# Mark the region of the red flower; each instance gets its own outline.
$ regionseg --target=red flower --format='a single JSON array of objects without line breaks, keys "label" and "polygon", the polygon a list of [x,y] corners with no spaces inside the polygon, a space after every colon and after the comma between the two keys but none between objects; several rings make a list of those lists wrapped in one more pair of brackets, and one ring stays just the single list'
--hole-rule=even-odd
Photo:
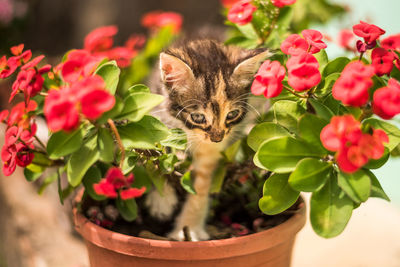
[{"label": "red flower", "polygon": [[137,52],[128,48],[124,47],[115,47],[106,52],[106,56],[111,60],[116,60],[118,66],[122,68],[126,68],[130,65],[133,58],[136,54]]},{"label": "red flower", "polygon": [[392,35],[387,37],[381,41],[381,47],[386,49],[389,50],[389,49],[394,50],[400,52],[400,34],[395,34],[397,35]]},{"label": "red flower", "polygon": [[101,180],[98,184],[94,184],[93,187],[95,191],[98,195],[102,195],[106,196],[110,198],[116,198],[119,192],[121,199],[125,200],[127,199],[136,198],[142,196],[146,189],[145,187],[140,188],[132,188],[131,186],[133,182],[134,178],[133,174],[128,175],[130,176],[125,177],[120,169],[116,167],[113,167],[107,171],[106,177]]},{"label": "red flower", "polygon": [[221,4],[226,8],[230,8],[236,3],[240,1],[241,0],[221,0]]},{"label": "red flower", "polygon": [[8,117],[9,113],[9,112],[8,110],[4,110],[0,112],[0,122],[5,122],[7,117]]},{"label": "red flower", "polygon": [[22,54],[24,46],[24,44],[19,44],[21,45],[14,46],[10,48],[11,53],[15,56],[17,56],[21,54]]},{"label": "red flower", "polygon": [[21,102],[15,105],[11,110],[7,123],[9,127],[11,126],[16,125],[25,129],[29,128],[30,126],[31,114],[29,114],[37,108],[37,104],[35,101],[31,100],[26,107],[24,102]]},{"label": "red flower", "polygon": [[38,94],[42,90],[43,82],[44,84],[44,79],[41,75],[46,72],[50,71],[50,65],[47,65],[37,71],[35,69],[31,68],[27,70],[21,70],[18,75],[16,81],[13,83],[11,96],[10,97],[9,102],[11,102],[15,95],[20,91],[24,92],[25,102],[28,103],[30,98]]},{"label": "red flower", "polygon": [[353,26],[353,30],[354,34],[360,37],[364,38],[365,42],[368,44],[370,44],[376,41],[379,37],[385,33],[385,31],[377,26],[376,25],[365,23],[367,22],[360,21],[360,24],[358,24]]},{"label": "red flower", "polygon": [[338,79],[333,86],[332,90],[332,94],[334,98],[343,102],[344,104],[354,106],[361,106],[366,104],[369,97],[368,90],[372,85],[373,83],[371,78],[374,74],[374,68],[369,65],[365,65],[361,62],[355,61],[348,64],[344,69],[341,75]]},{"label": "red flower", "polygon": [[84,42],[84,49],[88,51],[93,52],[105,51],[111,48],[113,44],[113,36],[118,32],[118,28],[116,26],[112,25],[113,26],[106,26],[97,28],[92,31],[85,37]]},{"label": "red flower", "polygon": [[76,105],[74,97],[69,96],[68,89],[62,89],[60,90],[50,90],[47,97],[45,99],[44,109],[44,113],[46,117],[48,126],[51,131],[55,132],[60,130],[69,131],[76,129],[79,125],[79,114]]},{"label": "red flower", "polygon": [[392,70],[393,66],[393,62],[395,58],[393,54],[393,53],[390,52],[383,48],[378,47],[373,50],[371,56],[372,62],[372,66],[374,67],[376,75],[381,76],[385,74],[389,74]]},{"label": "red flower", "polygon": [[274,61],[266,60],[260,67],[256,75],[251,88],[251,92],[255,95],[260,95],[263,93],[266,98],[276,97],[281,93],[282,89],[282,80],[284,79],[286,71],[284,67],[277,61]]},{"label": "red flower", "polygon": [[339,167],[343,172],[351,173],[356,171],[367,163],[371,159],[378,159],[382,157],[385,149],[383,143],[389,141],[387,134],[381,130],[374,130],[372,135],[361,132],[361,124],[350,115],[346,115],[344,116],[336,116],[332,118],[330,123],[322,129],[320,136],[321,142],[326,149],[336,152],[336,160]]},{"label": "red flower", "polygon": [[0,68],[1,70],[0,75],[0,79],[4,79],[12,75],[20,64],[19,60],[15,57],[11,57],[8,59],[6,64],[4,64],[5,56],[3,56],[1,60]]},{"label": "red flower", "polygon": [[317,59],[312,55],[307,53],[303,53],[292,57],[287,61],[286,65],[288,69],[288,84],[292,87],[297,91],[302,91],[307,90],[311,88],[319,83],[321,79],[321,75],[318,69],[319,65]]},{"label": "red flower", "polygon": [[309,46],[306,40],[301,37],[300,35],[296,34],[292,34],[286,38],[282,43],[280,49],[281,47],[282,52],[288,55],[297,55],[302,53],[307,52]]},{"label": "red flower", "polygon": [[228,14],[228,20],[239,25],[244,25],[248,23],[252,20],[253,16],[253,13],[258,9],[252,4],[251,4],[249,0],[246,0],[235,3],[229,11]]},{"label": "red flower", "polygon": [[330,124],[324,127],[321,132],[320,137],[322,143],[325,148],[331,151],[338,151],[342,149],[349,140],[352,143],[356,142],[360,138],[362,133],[360,128],[360,124],[353,116],[349,115],[343,116],[336,116],[332,117]]},{"label": "red flower", "polygon": [[374,113],[384,119],[391,119],[396,115],[400,113],[400,83],[392,78],[388,81],[388,86],[379,89],[374,92],[373,99],[373,109]]},{"label": "red flower", "polygon": [[114,106],[115,102],[115,98],[109,93],[103,89],[93,89],[84,95],[81,100],[81,109],[83,114],[89,119],[93,120],[98,118],[105,112],[109,110]]},{"label": "red flower", "polygon": [[322,41],[323,36],[319,31],[311,29],[307,29],[302,31],[302,34],[305,40],[306,40],[310,47],[309,50],[312,54],[317,53],[322,49],[324,49],[328,46]]},{"label": "red flower", "polygon": [[297,1],[295,0],[271,0],[272,4],[276,6],[277,7],[281,8],[285,6],[294,4]]},{"label": "red flower", "polygon": [[146,38],[144,35],[140,34],[132,34],[125,43],[125,47],[131,50],[136,51],[142,49],[146,42]]},{"label": "red flower", "polygon": [[84,50],[75,50],[70,52],[67,56],[67,60],[61,65],[61,73],[63,77],[66,82],[71,83],[75,82],[84,77],[90,76],[94,72],[98,65],[104,57],[100,57],[91,55],[88,51]]},{"label": "red flower", "polygon": [[3,163],[3,172],[5,176],[9,176],[10,175],[15,171],[16,167],[16,159],[17,149],[15,145],[8,146],[4,145],[2,148],[1,152],[1,156]]},{"label": "red flower", "polygon": [[153,11],[148,13],[147,13],[142,17],[141,22],[142,26],[148,28],[152,30],[156,30],[163,27],[170,26],[172,27],[174,33],[178,33],[182,27],[183,19],[181,15],[177,13],[173,12]]},{"label": "red flower", "polygon": [[340,31],[338,37],[338,45],[350,51],[355,51],[353,42],[355,38],[355,36],[352,31],[347,29],[344,29]]}]

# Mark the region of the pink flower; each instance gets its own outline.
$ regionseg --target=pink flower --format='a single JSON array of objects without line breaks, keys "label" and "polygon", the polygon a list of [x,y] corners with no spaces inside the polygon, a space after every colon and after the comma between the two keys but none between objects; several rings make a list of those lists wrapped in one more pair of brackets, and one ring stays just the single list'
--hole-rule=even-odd
[{"label": "pink flower", "polygon": [[85,37],[84,42],[84,49],[90,52],[94,52],[105,51],[111,48],[113,44],[113,36],[117,34],[118,30],[117,26],[111,25],[113,26],[106,26],[97,28],[92,31]]},{"label": "pink flower", "polygon": [[136,51],[142,49],[146,42],[146,38],[144,35],[140,34],[132,34],[125,43],[125,47],[131,50]]},{"label": "pink flower", "polygon": [[400,113],[400,83],[392,78],[388,81],[388,86],[379,89],[374,92],[373,99],[373,109],[374,113],[384,119],[390,119]]},{"label": "pink flower", "polygon": [[244,25],[248,23],[252,20],[253,16],[253,13],[258,9],[252,4],[251,4],[249,0],[246,0],[235,3],[228,12],[228,20],[239,25]]},{"label": "pink flower", "polygon": [[49,129],[54,132],[61,131],[59,130],[70,131],[76,129],[79,125],[79,113],[76,106],[75,99],[72,97],[70,97],[67,90],[62,89],[60,90],[50,90],[45,98],[44,111]]},{"label": "pink flower", "polygon": [[115,98],[108,92],[101,88],[102,89],[94,89],[90,91],[83,96],[81,100],[81,109],[86,118],[93,120],[98,118],[105,112],[109,110],[114,106],[115,102]]},{"label": "pink flower", "polygon": [[7,123],[9,127],[15,125],[16,125],[25,129],[29,128],[32,114],[29,113],[33,112],[37,107],[37,103],[35,102],[36,101],[30,100],[27,106],[24,102],[21,102],[15,105],[11,110]]},{"label": "pink flower", "polygon": [[300,35],[296,34],[292,34],[286,38],[282,43],[280,49],[281,47],[282,52],[288,55],[297,55],[302,53],[307,52],[309,46],[306,40],[301,37]]},{"label": "pink flower", "polygon": [[350,51],[355,51],[354,44],[353,42],[355,38],[355,36],[352,31],[347,29],[344,29],[340,31],[338,37],[338,45]]},{"label": "pink flower", "polygon": [[311,29],[307,29],[302,31],[302,34],[305,40],[306,40],[310,47],[309,49],[312,54],[317,53],[322,49],[324,49],[328,46],[322,41],[323,35],[319,31]]},{"label": "pink flower", "polygon": [[321,75],[319,71],[319,65],[317,59],[312,55],[307,53],[303,53],[292,57],[287,61],[286,65],[288,69],[288,81],[289,85],[297,91],[304,91],[309,89],[315,86],[319,83],[321,79]]},{"label": "pink flower", "polygon": [[360,21],[360,24],[358,24],[353,26],[353,30],[354,34],[360,37],[364,38],[365,42],[368,44],[370,44],[376,41],[379,37],[385,33],[385,31],[377,26],[376,25],[365,23],[367,22]]},{"label": "pink flower", "polygon": [[224,7],[229,9],[230,8],[236,3],[240,1],[241,0],[221,0],[221,3]]},{"label": "pink flower", "polygon": [[394,50],[400,52],[400,34],[395,34],[397,35],[392,35],[387,37],[381,41],[381,47],[386,49],[389,50]]},{"label": "pink flower", "polygon": [[61,73],[63,77],[66,82],[71,83],[75,82],[84,77],[90,76],[94,72],[98,65],[104,57],[92,56],[88,51],[84,50],[75,50],[70,52],[67,56],[67,60],[61,65]]},{"label": "pink flower", "polygon": [[0,122],[5,122],[9,114],[9,111],[8,110],[4,110],[0,112]]},{"label": "pink flower", "polygon": [[274,61],[266,60],[260,67],[256,75],[251,88],[251,92],[255,95],[260,95],[263,93],[266,98],[276,97],[281,93],[282,89],[282,80],[284,79],[286,72],[285,68],[277,61]]},{"label": "pink flower", "polygon": [[376,75],[381,76],[385,74],[389,74],[392,70],[393,66],[393,62],[395,59],[394,54],[383,48],[377,47],[372,52],[371,56],[372,62],[372,66],[374,67]]},{"label": "pink flower", "polygon": [[15,56],[17,56],[21,54],[22,54],[24,46],[24,44],[19,44],[19,45],[11,47],[10,49],[11,53]]},{"label": "pink flower", "polygon": [[141,25],[152,30],[157,30],[160,28],[168,26],[172,27],[174,33],[178,33],[181,29],[183,21],[183,19],[181,15],[177,13],[173,12],[153,11],[148,13],[147,13],[142,17],[141,21]]},{"label": "pink flower", "polygon": [[297,1],[295,0],[271,0],[272,4],[276,6],[277,7],[281,8],[285,6],[294,4]]},{"label": "pink flower", "polygon": [[332,88],[332,94],[334,98],[341,101],[346,105],[357,106],[361,106],[366,104],[368,100],[369,96],[368,90],[372,85],[373,83],[371,78],[374,74],[374,68],[369,65],[365,65],[361,62],[357,61],[353,61],[346,66],[338,80],[335,83]]},{"label": "pink flower", "polygon": [[119,192],[121,199],[125,200],[135,198],[142,196],[146,189],[145,187],[140,188],[132,188],[131,186],[134,180],[133,174],[128,175],[130,176],[125,177],[120,169],[116,167],[113,167],[107,171],[106,177],[102,179],[99,183],[93,185],[95,192],[99,195],[103,195],[109,198],[116,198]]},{"label": "pink flower", "polygon": [[128,48],[124,47],[115,47],[106,52],[107,57],[111,60],[116,60],[118,66],[122,68],[126,68],[130,65],[132,60],[137,53],[137,52]]}]

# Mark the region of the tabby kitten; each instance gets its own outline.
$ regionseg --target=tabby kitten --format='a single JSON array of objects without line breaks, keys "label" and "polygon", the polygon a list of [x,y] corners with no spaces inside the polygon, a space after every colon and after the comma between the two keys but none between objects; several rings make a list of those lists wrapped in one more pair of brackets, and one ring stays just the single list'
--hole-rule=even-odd
[{"label": "tabby kitten", "polygon": [[[154,92],[166,96],[166,100],[160,108],[154,112],[168,127],[185,129],[188,139],[188,151],[193,158],[194,187],[196,191],[196,195],[189,194],[175,222],[174,229],[168,236],[179,241],[184,239],[183,228],[187,226],[193,241],[210,239],[204,228],[209,206],[209,191],[213,173],[221,157],[221,153],[229,144],[233,142],[237,132],[242,130],[249,118],[249,93],[253,77],[260,65],[270,54],[266,49],[246,50],[221,44],[208,39],[187,42],[172,47],[160,55],[159,82],[150,86]],[[147,195],[146,204],[151,215],[160,219],[169,219],[178,203],[174,188],[166,183],[162,197],[156,190]]]}]

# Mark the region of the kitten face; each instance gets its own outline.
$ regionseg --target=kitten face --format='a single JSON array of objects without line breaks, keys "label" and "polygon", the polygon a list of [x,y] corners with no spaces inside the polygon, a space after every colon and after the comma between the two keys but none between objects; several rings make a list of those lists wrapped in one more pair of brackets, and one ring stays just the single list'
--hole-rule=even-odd
[{"label": "kitten face", "polygon": [[179,47],[173,48],[160,55],[161,78],[169,94],[169,108],[171,115],[183,122],[187,130],[202,136],[205,141],[220,142],[231,132],[233,127],[241,122],[245,117],[248,109],[247,102],[253,77],[262,61],[269,57],[269,52],[252,50],[248,51],[232,47],[227,47],[209,40],[191,42]]}]

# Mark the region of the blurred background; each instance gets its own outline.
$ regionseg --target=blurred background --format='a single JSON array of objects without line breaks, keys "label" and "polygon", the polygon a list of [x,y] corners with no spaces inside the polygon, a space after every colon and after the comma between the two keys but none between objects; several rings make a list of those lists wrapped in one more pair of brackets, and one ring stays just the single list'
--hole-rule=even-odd
[{"label": "blurred background", "polygon": [[[82,47],[84,36],[96,27],[113,24],[118,26],[119,32],[116,37],[116,43],[121,44],[133,33],[145,33],[146,29],[140,25],[141,16],[145,13],[154,10],[174,11],[184,15],[183,32],[195,33],[199,28],[205,25],[222,28],[224,20],[221,11],[222,7],[219,0],[199,1],[195,0],[54,0],[0,0],[0,55],[9,54],[9,47],[21,43],[36,53],[42,53],[55,62],[68,50]],[[50,188],[41,196],[36,194],[37,188],[26,182],[21,171],[10,177],[0,177],[0,267],[36,266],[41,267],[83,267],[88,266],[85,248],[81,240],[73,234],[68,214],[70,210],[69,202],[62,207],[59,203],[56,188]],[[329,241],[316,236],[308,223],[299,235],[293,257],[293,267],[335,266],[348,267],[363,267],[368,266],[400,267],[400,159],[392,159],[389,163],[375,172],[387,194],[392,200],[391,204],[379,199],[372,199],[355,211],[349,225],[342,235]],[[324,24],[312,23],[311,27],[320,30],[334,40],[341,29],[350,28],[361,19],[375,24],[386,30],[388,35],[400,32],[400,21],[398,13],[400,9],[400,0],[351,0],[333,0],[328,2],[343,5],[347,13]],[[6,81],[0,81],[0,109],[6,108],[11,85]],[[328,42],[328,55],[332,58],[346,53],[333,42]],[[309,8],[317,8],[316,1],[310,0],[297,0],[310,3]],[[331,14],[319,14],[328,18]]]}]

